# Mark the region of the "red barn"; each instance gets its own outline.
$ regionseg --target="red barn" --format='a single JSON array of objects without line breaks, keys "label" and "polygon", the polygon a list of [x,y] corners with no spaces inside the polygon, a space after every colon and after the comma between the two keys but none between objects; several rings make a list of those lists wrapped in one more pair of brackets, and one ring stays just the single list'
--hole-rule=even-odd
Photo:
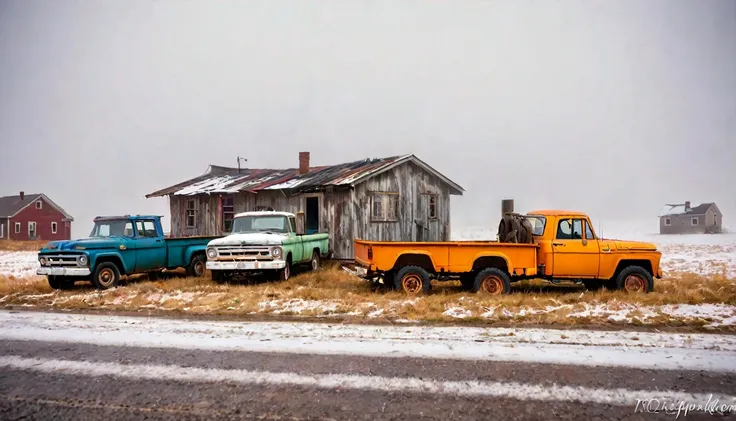
[{"label": "red barn", "polygon": [[71,240],[71,224],[73,218],[44,194],[25,194],[21,191],[19,195],[0,197],[0,240]]}]

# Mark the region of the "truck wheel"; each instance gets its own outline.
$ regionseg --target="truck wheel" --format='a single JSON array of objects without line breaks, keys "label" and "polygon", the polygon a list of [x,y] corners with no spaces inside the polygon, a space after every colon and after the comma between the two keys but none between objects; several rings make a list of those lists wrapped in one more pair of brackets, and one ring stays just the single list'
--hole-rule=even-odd
[{"label": "truck wheel", "polygon": [[49,275],[47,278],[49,285],[52,289],[60,290],[71,289],[74,285],[74,279],[60,276]]},{"label": "truck wheel", "polygon": [[278,270],[277,275],[279,281],[285,281],[289,279],[290,277],[290,269],[291,263],[290,265],[290,260],[287,260],[285,267],[282,269]]},{"label": "truck wheel", "polygon": [[103,262],[98,265],[93,274],[92,279],[92,283],[96,288],[105,290],[119,286],[120,276],[119,268],[113,262]]},{"label": "truck wheel", "polygon": [[648,293],[653,291],[653,278],[645,269],[639,266],[629,266],[622,270],[617,277],[616,285],[618,289],[624,290],[629,293],[634,293],[641,292]]},{"label": "truck wheel", "polygon": [[192,277],[201,277],[205,275],[206,270],[206,266],[205,259],[204,255],[198,254],[193,256],[189,266],[187,266],[186,270],[187,276]]},{"label": "truck wheel", "polygon": [[487,268],[480,271],[475,278],[473,288],[473,292],[480,293],[485,293],[495,295],[506,294],[510,294],[511,290],[510,283],[510,279],[504,271],[496,268]]},{"label": "truck wheel", "polygon": [[311,270],[314,271],[318,270],[320,266],[320,257],[318,252],[313,250],[313,254],[310,263]]},{"label": "truck wheel", "polygon": [[394,279],[395,289],[403,291],[407,294],[412,295],[417,295],[421,293],[428,293],[430,289],[430,274],[424,269],[417,266],[407,266],[400,269]]}]

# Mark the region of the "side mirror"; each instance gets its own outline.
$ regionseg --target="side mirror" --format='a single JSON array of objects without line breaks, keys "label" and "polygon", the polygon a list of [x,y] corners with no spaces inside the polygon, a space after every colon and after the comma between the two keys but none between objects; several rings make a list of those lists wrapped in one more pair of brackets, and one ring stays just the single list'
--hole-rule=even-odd
[{"label": "side mirror", "polygon": [[303,212],[297,212],[296,217],[296,234],[299,235],[304,235],[305,233],[305,213]]}]

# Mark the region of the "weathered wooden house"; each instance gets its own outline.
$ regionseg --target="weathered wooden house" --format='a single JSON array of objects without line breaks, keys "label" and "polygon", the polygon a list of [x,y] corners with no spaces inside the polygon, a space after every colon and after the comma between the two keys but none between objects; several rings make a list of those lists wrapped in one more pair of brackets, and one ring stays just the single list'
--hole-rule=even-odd
[{"label": "weathered wooden house", "polygon": [[241,169],[211,165],[205,174],[164,189],[148,194],[147,198],[168,196],[171,216],[171,232],[172,236],[215,235],[229,233],[235,213],[254,210],[278,210],[292,212],[304,211],[306,233],[325,232],[329,234],[333,257],[337,259],[353,259],[353,240],[357,238],[384,241],[448,241],[450,237],[450,195],[463,195],[463,188],[413,155],[356,161],[335,165],[310,167],[310,153],[299,152],[299,168],[283,169]]},{"label": "weathered wooden house", "polygon": [[687,201],[683,204],[668,204],[664,206],[660,213],[660,234],[685,234],[708,233],[721,233],[723,225],[722,219],[723,215],[715,203],[705,203],[691,206],[691,202]]}]

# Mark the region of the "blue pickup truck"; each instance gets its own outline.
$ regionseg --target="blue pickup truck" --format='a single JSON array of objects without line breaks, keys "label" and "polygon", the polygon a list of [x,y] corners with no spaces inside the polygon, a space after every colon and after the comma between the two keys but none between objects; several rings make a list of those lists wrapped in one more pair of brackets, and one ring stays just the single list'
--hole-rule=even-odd
[{"label": "blue pickup truck", "polygon": [[116,216],[98,217],[94,219],[94,226],[88,238],[68,241],[52,241],[38,252],[39,267],[37,274],[46,275],[50,286],[55,289],[64,289],[70,287],[78,280],[90,280],[97,289],[108,289],[118,286],[121,276],[142,273],[146,273],[155,278],[162,270],[184,267],[188,276],[204,276],[206,268],[206,259],[205,250],[208,243],[220,236],[171,238],[165,238],[161,225],[160,216]]}]

